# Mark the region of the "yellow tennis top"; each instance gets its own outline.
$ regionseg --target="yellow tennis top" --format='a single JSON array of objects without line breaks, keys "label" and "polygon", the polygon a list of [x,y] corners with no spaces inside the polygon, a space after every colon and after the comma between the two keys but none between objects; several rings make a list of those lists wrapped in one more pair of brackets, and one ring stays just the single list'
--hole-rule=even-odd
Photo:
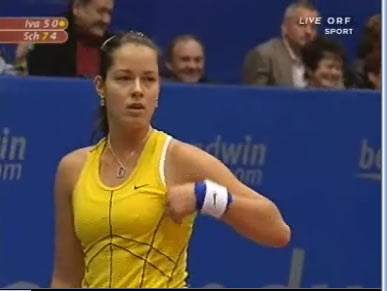
[{"label": "yellow tennis top", "polygon": [[139,158],[135,169],[127,180],[117,187],[109,187],[103,184],[100,178],[99,172],[101,156],[107,144],[106,139],[101,140],[90,152],[73,193],[73,200],[74,222],[76,234],[81,243],[84,254],[85,269],[82,287],[97,288],[109,287],[114,288],[129,288],[150,287],[159,288],[170,287],[175,288],[186,287],[187,269],[187,249],[191,235],[194,219],[194,214],[185,218],[182,224],[176,224],[165,214],[166,196],[166,187],[164,175],[164,164],[167,146],[172,138],[161,131],[153,130]]}]

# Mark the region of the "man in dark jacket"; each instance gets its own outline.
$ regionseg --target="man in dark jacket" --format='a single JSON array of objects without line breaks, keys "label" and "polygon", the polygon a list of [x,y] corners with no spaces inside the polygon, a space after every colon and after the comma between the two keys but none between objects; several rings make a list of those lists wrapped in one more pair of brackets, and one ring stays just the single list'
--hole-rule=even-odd
[{"label": "man in dark jacket", "polygon": [[100,46],[109,36],[107,30],[111,20],[111,16],[114,4],[114,0],[73,0],[70,5],[70,9],[67,18],[69,21],[69,26],[67,30],[69,37],[68,41],[63,44],[40,44],[36,45],[29,51],[27,59],[28,73],[31,75],[50,76],[73,77],[94,77],[99,73],[100,55]]}]

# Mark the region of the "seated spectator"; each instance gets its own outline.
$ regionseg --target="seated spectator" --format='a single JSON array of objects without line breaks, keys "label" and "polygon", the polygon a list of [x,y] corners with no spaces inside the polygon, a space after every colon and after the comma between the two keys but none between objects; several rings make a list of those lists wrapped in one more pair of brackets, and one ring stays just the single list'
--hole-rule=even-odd
[{"label": "seated spectator", "polygon": [[31,50],[33,48],[33,44],[29,43],[19,43],[16,48],[15,54],[16,60],[16,69],[18,70],[19,74],[24,76],[28,75],[27,62],[27,57],[30,49]]},{"label": "seated spectator", "polygon": [[28,73],[31,75],[79,77],[94,77],[99,73],[100,53],[100,47],[103,42],[108,36],[107,30],[110,23],[114,0],[73,0],[70,5],[71,9],[67,16],[69,22],[69,26],[67,30],[69,37],[68,41],[63,44],[42,44],[36,45],[29,51],[27,59]]},{"label": "seated spectator", "polygon": [[380,49],[381,45],[381,16],[382,15],[378,14],[371,17],[368,21],[365,29],[362,36],[358,49],[358,54],[353,66],[354,83],[354,87],[361,88],[367,88],[371,89],[374,88],[374,84],[370,81],[365,70],[365,63],[368,56],[376,49]]},{"label": "seated spectator", "polygon": [[372,89],[379,90],[381,90],[381,52],[380,48],[378,49],[374,49],[373,52],[368,55],[365,61],[365,72],[367,76],[368,80],[369,83],[372,84]]},{"label": "seated spectator", "polygon": [[317,34],[317,25],[311,23],[305,24],[301,24],[300,19],[314,18],[318,16],[318,12],[315,7],[310,4],[301,3],[292,4],[286,9],[281,28],[282,32],[282,38],[275,38],[258,46],[250,51],[245,58],[243,73],[243,83],[251,85],[261,85],[295,87],[305,87],[306,84],[303,78],[304,74],[304,67],[302,63],[300,55],[302,49],[307,43],[315,38]]},{"label": "seated spectator", "polygon": [[5,60],[0,56],[0,75],[10,75],[14,76],[17,75],[17,72],[13,65],[9,64],[7,64]]},{"label": "seated spectator", "polygon": [[302,53],[302,58],[305,68],[305,78],[307,81],[307,87],[312,88],[325,88],[336,89],[343,88],[344,69],[345,57],[344,51],[340,45],[334,41],[324,37],[317,37],[303,48]]},{"label": "seated spectator", "polygon": [[165,65],[167,70],[164,75],[165,79],[172,81],[188,83],[212,83],[204,76],[205,62],[205,56],[204,45],[199,39],[192,35],[179,35],[168,45],[166,52],[166,61]]}]

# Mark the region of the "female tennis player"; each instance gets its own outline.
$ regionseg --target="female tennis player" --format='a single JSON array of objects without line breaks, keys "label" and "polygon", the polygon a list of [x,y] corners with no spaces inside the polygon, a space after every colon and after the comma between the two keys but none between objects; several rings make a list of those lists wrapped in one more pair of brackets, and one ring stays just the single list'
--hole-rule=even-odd
[{"label": "female tennis player", "polygon": [[105,135],[95,146],[74,151],[63,158],[58,167],[56,182],[56,245],[55,266],[51,286],[55,288],[86,287],[94,288],[109,287],[131,288],[146,287],[186,287],[187,271],[187,250],[196,214],[205,214],[225,222],[242,235],[260,244],[275,247],[284,247],[290,241],[290,228],[283,220],[276,206],[266,198],[243,184],[217,159],[196,147],[181,142],[161,131],[152,128],[151,120],[158,103],[160,88],[159,65],[159,52],[155,44],[141,33],[130,32],[117,35],[106,41],[102,47],[101,74],[95,80],[97,92],[101,98],[102,128]]}]

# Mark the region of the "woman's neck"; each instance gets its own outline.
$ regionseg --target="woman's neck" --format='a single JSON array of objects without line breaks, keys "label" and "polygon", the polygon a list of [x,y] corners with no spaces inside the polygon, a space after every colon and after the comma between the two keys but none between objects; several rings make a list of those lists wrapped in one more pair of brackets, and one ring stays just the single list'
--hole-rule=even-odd
[{"label": "woman's neck", "polygon": [[110,130],[108,137],[110,139],[110,143],[115,153],[121,157],[127,156],[134,151],[139,150],[144,145],[146,141],[149,137],[152,129],[149,125],[148,127],[131,129],[129,130],[120,130],[113,127]]}]

